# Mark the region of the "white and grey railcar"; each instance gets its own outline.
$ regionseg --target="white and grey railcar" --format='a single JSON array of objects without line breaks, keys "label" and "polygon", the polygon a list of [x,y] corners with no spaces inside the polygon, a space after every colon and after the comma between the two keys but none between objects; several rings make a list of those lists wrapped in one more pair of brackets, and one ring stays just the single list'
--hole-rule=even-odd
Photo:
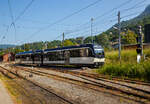
[{"label": "white and grey railcar", "polygon": [[28,52],[23,52],[16,54],[15,58],[15,62],[21,64],[33,64],[33,52],[31,51],[26,51]]},{"label": "white and grey railcar", "polygon": [[[61,48],[47,49],[43,51],[41,50],[33,52],[32,51],[28,52],[21,53],[16,55],[16,56],[20,55],[19,56],[25,55],[27,57],[23,57],[24,59],[22,60],[22,57],[20,62],[21,63],[28,64],[33,63],[31,64],[36,64],[53,65],[73,65],[88,66],[95,65],[93,66],[98,66],[104,64],[105,60],[104,53],[104,49],[100,46],[98,45],[87,44],[78,46],[73,46],[65,47]],[[26,60],[26,62],[24,61],[23,60]],[[32,60],[32,62],[29,61]],[[17,60],[17,57],[16,58]]]}]

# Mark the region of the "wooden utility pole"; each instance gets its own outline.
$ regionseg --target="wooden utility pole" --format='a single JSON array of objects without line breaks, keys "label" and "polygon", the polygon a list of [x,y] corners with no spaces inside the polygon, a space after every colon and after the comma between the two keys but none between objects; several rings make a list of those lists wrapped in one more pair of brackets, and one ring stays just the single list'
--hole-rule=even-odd
[{"label": "wooden utility pole", "polygon": [[121,31],[121,29],[120,18],[121,20],[120,15],[120,10],[118,13],[118,27],[119,39],[118,46],[119,44],[119,59],[121,62],[121,33],[120,35]]}]

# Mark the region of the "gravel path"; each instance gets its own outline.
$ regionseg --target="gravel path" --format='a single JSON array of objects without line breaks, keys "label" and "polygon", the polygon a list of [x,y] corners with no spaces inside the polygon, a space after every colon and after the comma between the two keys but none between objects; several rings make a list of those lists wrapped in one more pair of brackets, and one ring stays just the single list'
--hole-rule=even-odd
[{"label": "gravel path", "polygon": [[5,87],[2,81],[0,79],[0,104],[14,104],[12,100]]}]

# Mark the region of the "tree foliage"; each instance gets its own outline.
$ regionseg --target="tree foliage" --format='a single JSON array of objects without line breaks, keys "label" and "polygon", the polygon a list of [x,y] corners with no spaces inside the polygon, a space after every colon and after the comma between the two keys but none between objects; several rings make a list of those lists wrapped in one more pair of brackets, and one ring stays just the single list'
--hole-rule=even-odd
[{"label": "tree foliage", "polygon": [[71,46],[76,45],[78,44],[71,42],[73,41],[67,40],[65,40],[63,44],[65,45],[63,46]]},{"label": "tree foliage", "polygon": [[128,29],[127,33],[125,33],[122,37],[122,39],[123,43],[128,44],[135,44],[136,42],[137,33],[136,35],[133,31],[129,30]]}]

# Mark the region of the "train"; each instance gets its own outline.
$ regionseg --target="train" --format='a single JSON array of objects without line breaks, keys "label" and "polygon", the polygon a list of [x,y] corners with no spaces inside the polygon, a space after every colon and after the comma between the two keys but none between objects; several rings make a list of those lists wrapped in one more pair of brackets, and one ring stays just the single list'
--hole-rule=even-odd
[{"label": "train", "polygon": [[83,45],[74,46],[70,46],[59,48],[47,49],[43,50],[29,51],[22,52],[15,55],[15,62],[19,64],[35,64],[40,66],[43,65],[67,65],[84,66],[90,66],[97,67],[103,65],[105,62],[105,57],[104,50],[100,45],[88,44],[81,44]]}]

